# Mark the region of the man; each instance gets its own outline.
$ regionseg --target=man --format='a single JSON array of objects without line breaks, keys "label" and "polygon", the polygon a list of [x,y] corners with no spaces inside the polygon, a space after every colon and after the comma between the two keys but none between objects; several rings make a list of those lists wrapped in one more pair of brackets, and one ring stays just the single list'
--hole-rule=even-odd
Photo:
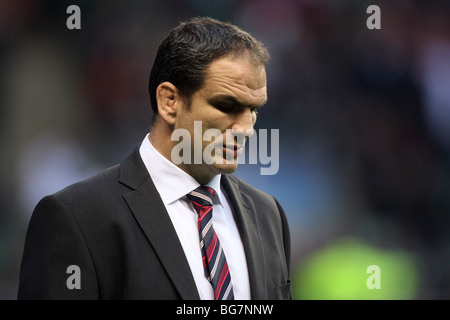
[{"label": "man", "polygon": [[[151,131],[129,157],[120,164],[41,200],[35,209],[29,225],[21,267],[18,299],[290,299],[290,235],[284,211],[273,197],[230,175],[237,167],[237,158],[242,151],[245,138],[251,134],[256,118],[256,112],[267,100],[265,67],[270,57],[263,45],[236,26],[208,18],[195,18],[176,27],[159,47],[150,76],[149,91],[154,116]],[[190,134],[192,150],[179,150],[178,155],[185,161],[175,161],[177,141],[172,135],[178,132]],[[201,136],[213,128],[217,134],[213,139],[202,139],[200,146],[194,136],[199,134],[197,125],[201,124]],[[194,159],[197,149],[210,158]]]}]

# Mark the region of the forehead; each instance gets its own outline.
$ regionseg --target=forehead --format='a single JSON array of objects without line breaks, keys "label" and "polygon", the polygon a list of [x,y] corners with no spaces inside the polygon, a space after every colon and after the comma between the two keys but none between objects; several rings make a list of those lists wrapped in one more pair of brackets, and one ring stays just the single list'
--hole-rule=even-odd
[{"label": "forehead", "polygon": [[214,60],[207,69],[205,80],[202,90],[209,96],[216,95],[229,95],[246,104],[251,105],[261,105],[265,103],[267,99],[266,74],[264,65],[256,65],[251,58],[245,56],[231,57],[225,57]]}]

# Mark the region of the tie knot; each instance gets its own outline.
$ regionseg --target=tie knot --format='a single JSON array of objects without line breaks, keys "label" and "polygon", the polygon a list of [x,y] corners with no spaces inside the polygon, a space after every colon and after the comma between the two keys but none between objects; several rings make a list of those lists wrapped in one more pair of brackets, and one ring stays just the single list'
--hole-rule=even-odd
[{"label": "tie knot", "polygon": [[212,200],[215,194],[215,190],[213,188],[206,186],[200,186],[188,194],[187,195],[188,199],[195,202],[203,206],[207,205],[211,206],[213,205],[213,201]]}]

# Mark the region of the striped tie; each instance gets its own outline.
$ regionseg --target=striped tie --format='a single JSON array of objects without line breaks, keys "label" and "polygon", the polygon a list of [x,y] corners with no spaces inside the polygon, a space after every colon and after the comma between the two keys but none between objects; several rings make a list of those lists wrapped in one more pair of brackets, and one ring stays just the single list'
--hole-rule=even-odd
[{"label": "striped tie", "polygon": [[202,255],[204,271],[205,276],[212,285],[214,290],[214,300],[234,300],[234,295],[228,265],[221,245],[212,225],[212,211],[213,207],[212,199],[215,193],[214,189],[206,186],[201,186],[187,195],[187,196],[192,203],[198,214],[198,224],[200,239],[200,244]]}]

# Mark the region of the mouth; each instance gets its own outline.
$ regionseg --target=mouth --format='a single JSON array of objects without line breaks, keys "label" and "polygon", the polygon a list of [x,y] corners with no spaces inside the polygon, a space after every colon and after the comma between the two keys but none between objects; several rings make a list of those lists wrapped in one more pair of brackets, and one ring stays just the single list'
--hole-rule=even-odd
[{"label": "mouth", "polygon": [[242,154],[244,147],[245,146],[240,145],[224,145],[223,147],[224,155],[227,159],[240,157],[239,156]]}]

